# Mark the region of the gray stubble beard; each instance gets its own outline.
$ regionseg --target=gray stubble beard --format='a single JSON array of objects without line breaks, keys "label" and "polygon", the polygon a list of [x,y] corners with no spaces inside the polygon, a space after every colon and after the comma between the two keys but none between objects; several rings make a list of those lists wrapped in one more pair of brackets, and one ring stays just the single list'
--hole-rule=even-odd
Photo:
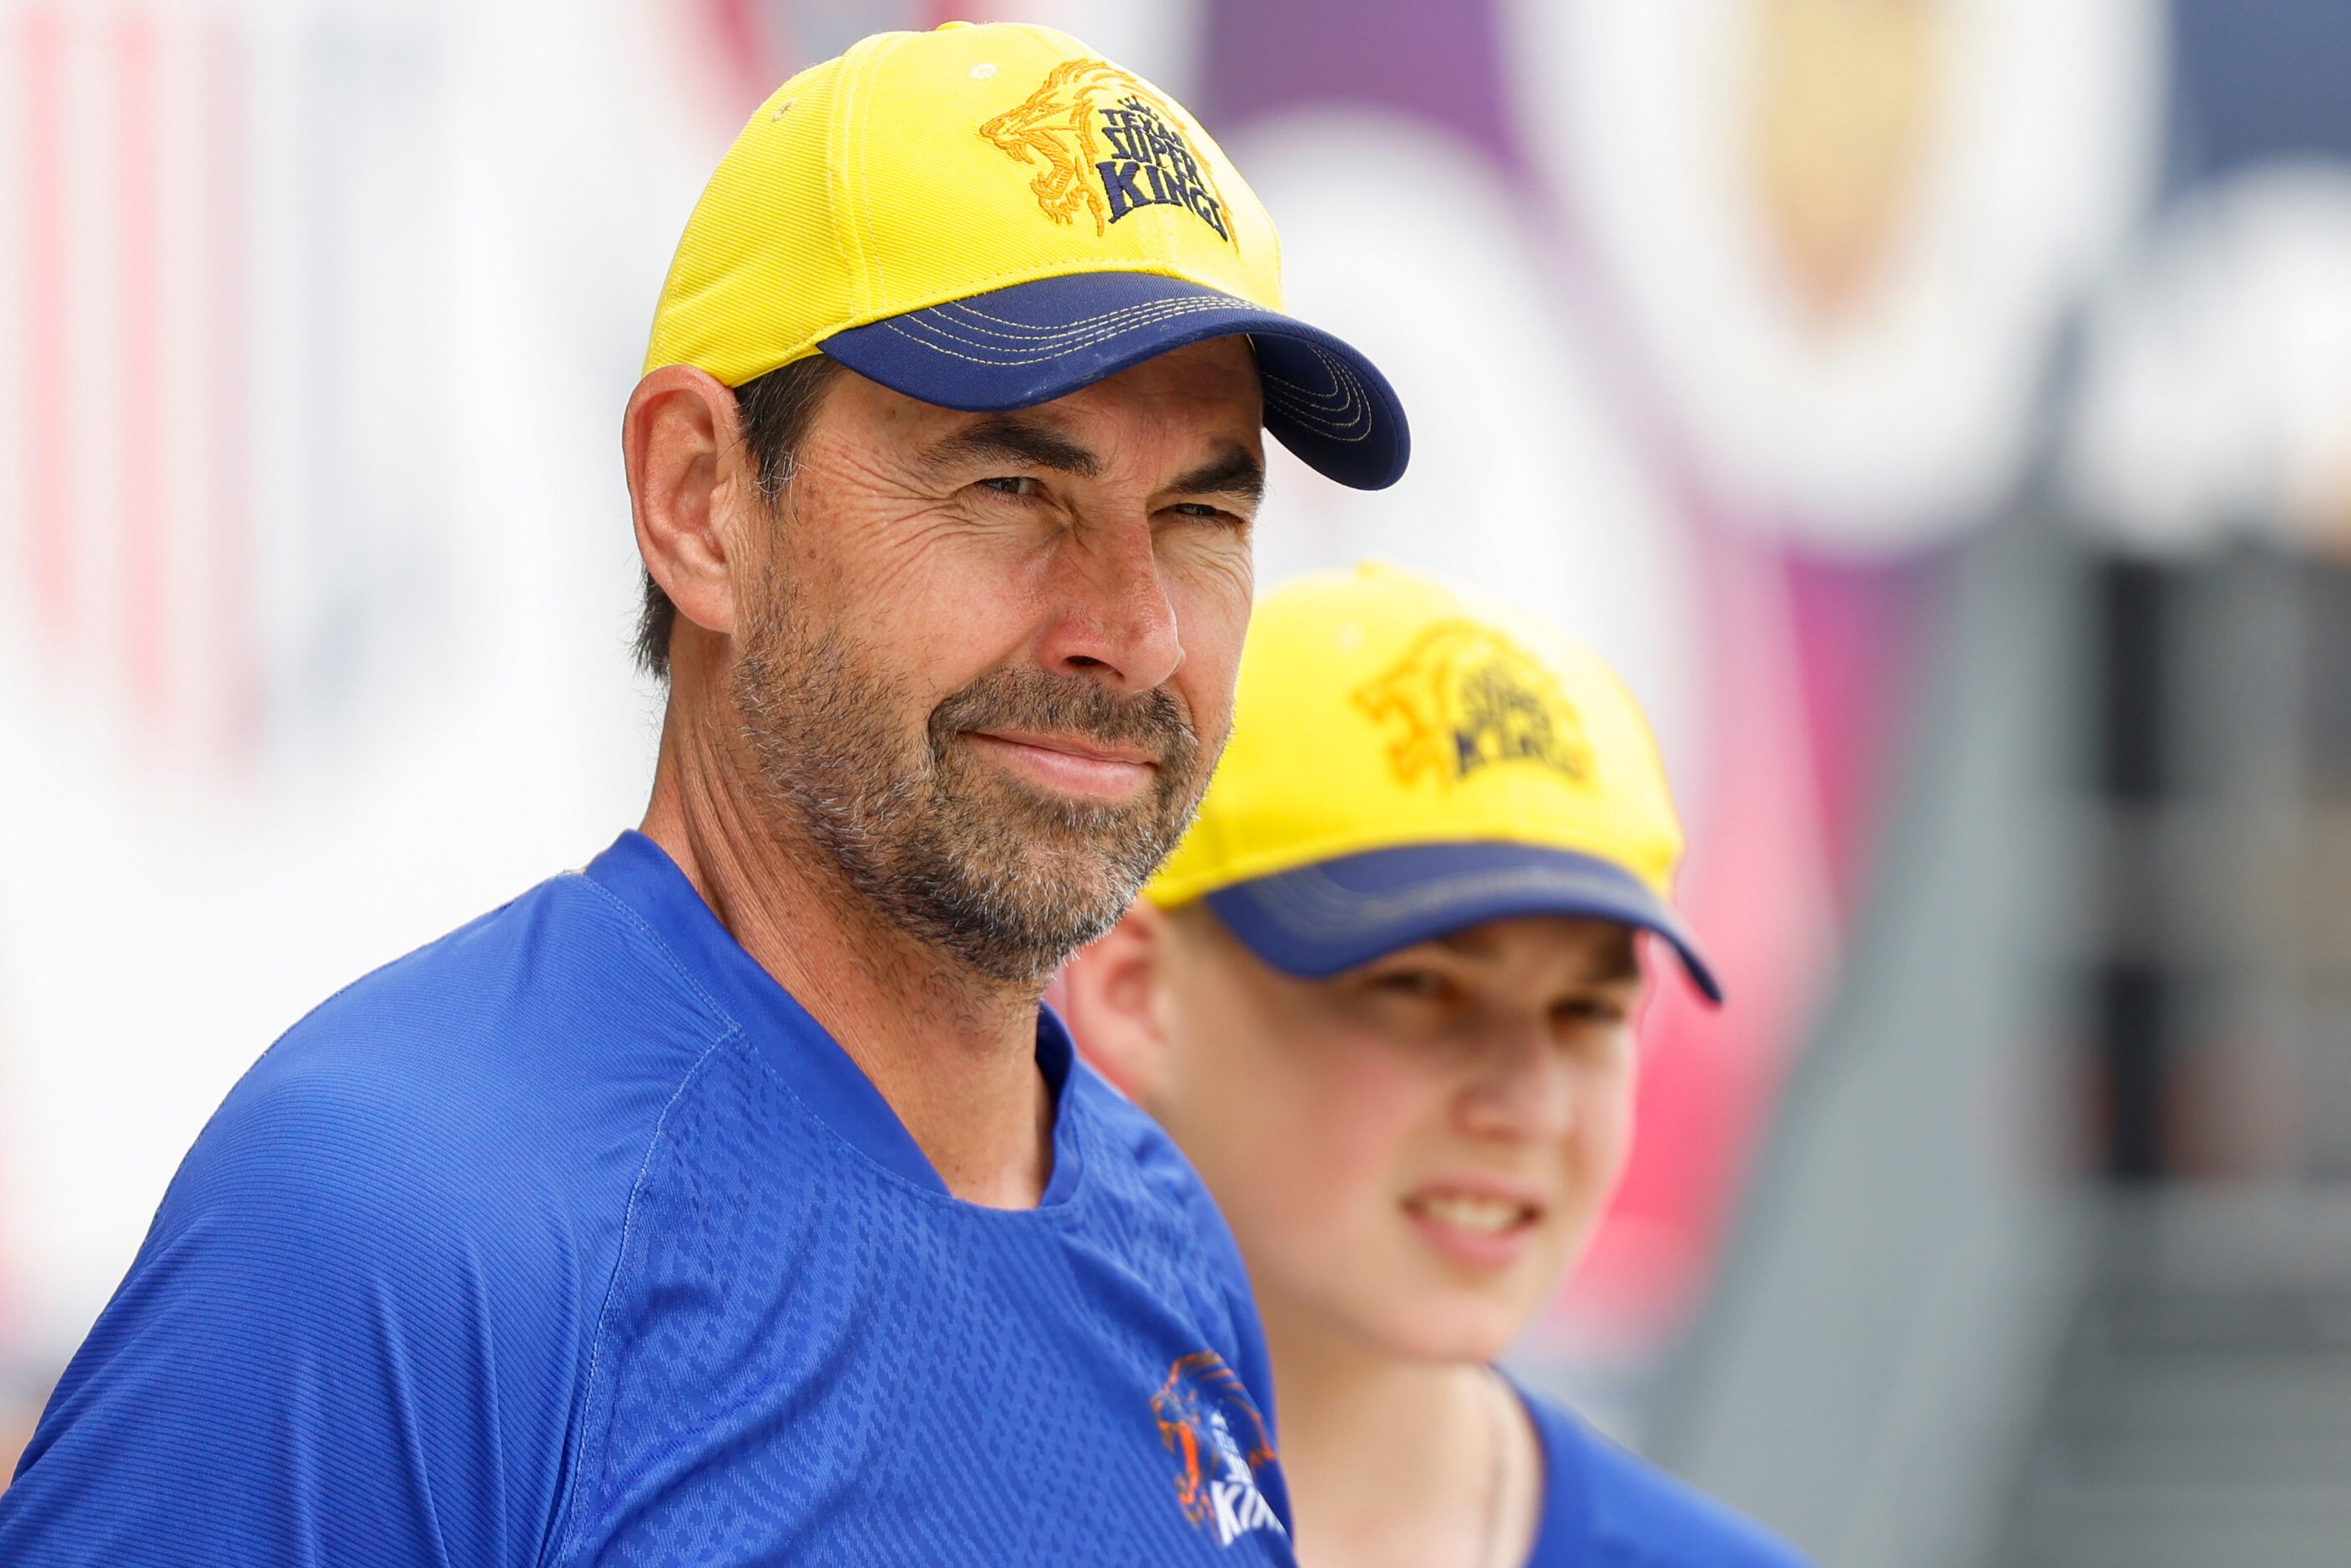
[{"label": "gray stubble beard", "polygon": [[[1008,668],[992,671],[936,705],[923,742],[911,744],[888,723],[905,705],[903,685],[861,661],[852,642],[833,629],[801,632],[802,595],[772,591],[747,636],[731,680],[740,732],[758,763],[763,794],[805,835],[846,885],[899,929],[946,952],[987,981],[1040,985],[1073,950],[1108,931],[1179,839],[1202,795],[1212,766],[1176,699],[1164,688],[1124,697],[1084,678]],[[1144,798],[1121,805],[1080,802],[1029,789],[972,757],[957,737],[983,727],[1072,733],[1110,743],[1141,744],[1159,759]]]}]

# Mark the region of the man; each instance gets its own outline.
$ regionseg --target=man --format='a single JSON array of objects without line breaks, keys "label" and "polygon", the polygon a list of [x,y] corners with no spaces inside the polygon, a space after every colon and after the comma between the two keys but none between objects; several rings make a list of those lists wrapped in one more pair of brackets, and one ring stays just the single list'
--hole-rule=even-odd
[{"label": "man", "polygon": [[1499,1376],[1490,1365],[1557,1287],[1614,1186],[1629,1141],[1642,933],[1661,936],[1710,999],[1719,992],[1667,896],[1682,842],[1656,751],[1636,706],[1604,665],[1546,629],[1470,604],[1426,579],[1369,568],[1297,581],[1259,605],[1241,671],[1233,740],[1194,827],[1134,911],[1071,967],[1068,1007],[1083,1046],[1179,1139],[1230,1218],[1257,1288],[1282,1402],[1284,1453],[1305,1563],[1423,1568],[1790,1568],[1795,1554]]},{"label": "man", "polygon": [[653,791],[642,833],[333,998],[277,1043],[229,1096],[179,1171],[130,1274],[68,1372],[0,1508],[0,1561],[28,1563],[1290,1563],[1259,1331],[1230,1239],[1182,1157],[1081,1066],[1038,996],[1063,955],[1110,925],[1186,823],[1224,739],[1248,604],[1263,428],[1345,483],[1387,484],[1405,461],[1404,421],[1379,374],[1344,345],[1279,314],[1275,234],[1247,186],[1188,114],[1064,36],[1031,27],[877,36],[792,79],[756,114],[715,175],[681,240],[622,439],[648,596],[643,650],[672,684]]}]

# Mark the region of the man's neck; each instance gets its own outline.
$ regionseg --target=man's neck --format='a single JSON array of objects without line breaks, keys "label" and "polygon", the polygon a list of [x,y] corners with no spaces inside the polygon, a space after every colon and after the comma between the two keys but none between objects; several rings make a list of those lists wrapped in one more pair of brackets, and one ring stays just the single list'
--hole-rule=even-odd
[{"label": "man's neck", "polygon": [[1520,1406],[1477,1364],[1418,1361],[1391,1355],[1282,1303],[1260,1289],[1259,1297],[1278,1395],[1281,1460],[1290,1483],[1305,1564],[1468,1564],[1483,1550],[1490,1562],[1522,1563],[1539,1523],[1541,1466],[1539,1445]]},{"label": "man's neck", "polygon": [[735,784],[737,774],[674,721],[669,727],[642,831],[668,854],[737,941],[820,1023],[875,1086],[956,1197],[988,1207],[1014,1208],[1034,1206],[1050,1175],[1053,1103],[1034,1058],[1038,989],[987,984],[955,960],[889,923],[844,884],[814,848],[793,845]]}]

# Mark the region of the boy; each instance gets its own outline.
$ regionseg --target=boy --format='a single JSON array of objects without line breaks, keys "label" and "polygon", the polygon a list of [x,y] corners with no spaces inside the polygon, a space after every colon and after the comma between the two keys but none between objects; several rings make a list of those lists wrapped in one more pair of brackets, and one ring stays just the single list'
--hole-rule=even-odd
[{"label": "boy", "polygon": [[1514,1385],[1490,1365],[1555,1290],[1619,1177],[1631,1128],[1642,933],[1661,936],[1709,1000],[1720,992],[1667,896],[1682,839],[1644,718],[1614,675],[1581,647],[1406,573],[1373,566],[1295,581],[1259,605],[1242,664],[1233,737],[1193,828],[1132,912],[1071,967],[1068,1011],[1085,1051],[1171,1132],[1199,1168],[1241,1242],[1269,1337],[1302,1563],[1494,1568],[1509,1565],[1796,1565],[1793,1551]]}]

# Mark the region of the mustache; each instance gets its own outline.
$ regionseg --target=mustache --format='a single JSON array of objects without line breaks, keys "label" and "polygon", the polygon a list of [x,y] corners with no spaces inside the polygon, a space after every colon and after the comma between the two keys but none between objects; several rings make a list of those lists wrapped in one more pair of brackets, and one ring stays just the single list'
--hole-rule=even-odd
[{"label": "mustache", "polygon": [[990,672],[943,700],[933,709],[928,727],[935,755],[943,756],[946,740],[956,735],[987,729],[1007,728],[1065,734],[1110,745],[1135,747],[1148,751],[1165,771],[1183,773],[1196,762],[1201,744],[1182,704],[1164,686],[1131,695],[1117,695],[1083,677],[1053,675],[1041,671],[1008,669]]}]

